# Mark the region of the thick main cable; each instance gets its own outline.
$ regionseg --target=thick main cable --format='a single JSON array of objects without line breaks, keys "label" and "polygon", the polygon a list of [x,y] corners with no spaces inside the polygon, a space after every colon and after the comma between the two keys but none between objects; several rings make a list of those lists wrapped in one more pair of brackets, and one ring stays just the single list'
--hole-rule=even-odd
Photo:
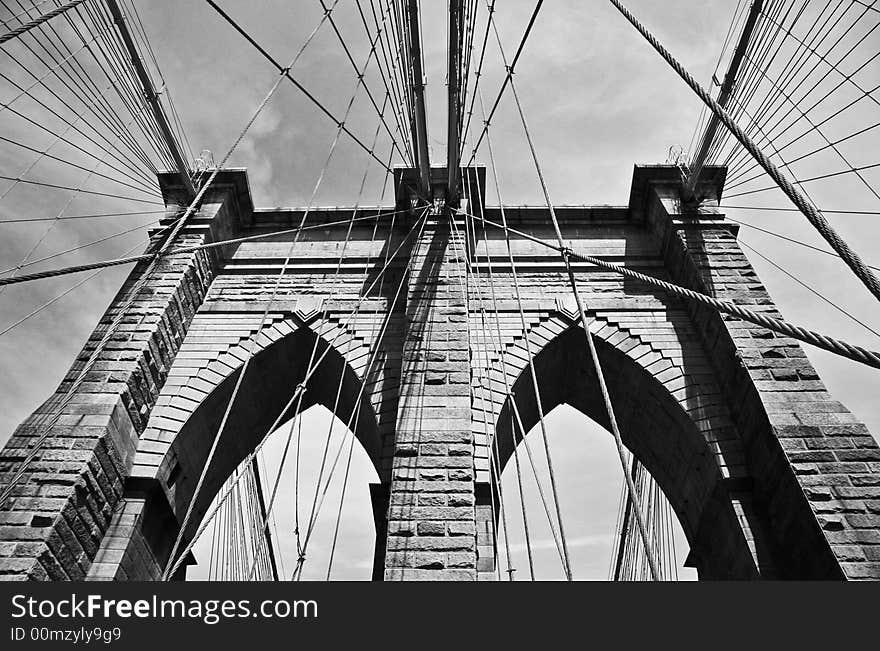
[{"label": "thick main cable", "polygon": [[880,352],[871,351],[863,348],[787,322],[770,316],[747,309],[733,303],[717,299],[706,295],[633,270],[618,264],[608,262],[595,257],[578,253],[568,248],[560,247],[523,232],[486,219],[486,223],[519,236],[556,251],[567,253],[571,258],[582,261],[658,288],[670,295],[710,307],[721,313],[725,313],[812,345],[832,353],[875,368],[880,368]]},{"label": "thick main cable", "polygon": [[0,36],[0,45],[1,45],[21,35],[63,13],[85,2],[85,0],[73,0],[43,15],[36,19],[22,25]]},{"label": "thick main cable", "polygon": [[837,233],[817,208],[802,194],[752,141],[733,119],[668,51],[635,17],[619,0],[609,0],[632,25],[652,46],[734,135],[744,147],[799,209],[822,236],[841,257],[873,295],[880,301],[880,281],[861,259]]}]

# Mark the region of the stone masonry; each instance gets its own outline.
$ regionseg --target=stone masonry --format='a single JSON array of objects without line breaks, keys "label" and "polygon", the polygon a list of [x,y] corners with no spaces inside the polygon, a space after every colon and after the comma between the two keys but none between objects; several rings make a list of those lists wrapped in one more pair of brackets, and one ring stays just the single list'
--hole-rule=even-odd
[{"label": "stone masonry", "polygon": [[[288,231],[304,217],[301,209],[254,210],[244,170],[225,170],[175,247],[260,233],[263,239],[164,258],[135,295],[145,264],[134,269],[54,394],[15,431],[0,455],[0,481],[8,482],[41,437],[45,439],[0,513],[0,578],[12,580],[154,580],[160,578],[249,349],[254,354],[182,540],[189,541],[225,479],[265,436],[296,388],[305,378],[312,349],[327,355],[308,381],[302,409],[322,403],[348,424],[376,467],[380,483],[371,486],[376,529],[374,580],[490,580],[496,577],[497,478],[523,436],[511,418],[515,404],[528,431],[540,418],[529,368],[531,354],[545,413],[564,402],[607,425],[577,312],[559,256],[534,242],[513,237],[511,245],[520,292],[516,292],[504,238],[499,231],[451,214],[442,197],[445,170],[433,170],[434,204],[423,208],[414,197],[414,170],[396,170],[396,206],[352,209],[312,209],[307,224],[327,226],[303,232],[296,242]],[[880,579],[880,448],[862,423],[830,396],[796,340],[675,300],[643,285],[579,263],[576,272],[626,444],[649,470],[672,504],[690,544],[689,562],[704,579]],[[707,167],[702,206],[682,206],[678,171],[668,166],[636,166],[628,206],[557,208],[563,233],[571,248],[779,317],[779,313],[736,242],[737,229],[718,209],[725,169]],[[544,208],[508,206],[503,213],[511,226],[553,244],[549,215]],[[484,170],[476,169],[466,190],[466,211],[500,222],[500,208],[482,205]],[[160,177],[170,222],[183,200],[172,174]],[[122,320],[83,377],[83,367],[121,309]],[[267,305],[287,255],[291,257],[272,303]]]}]

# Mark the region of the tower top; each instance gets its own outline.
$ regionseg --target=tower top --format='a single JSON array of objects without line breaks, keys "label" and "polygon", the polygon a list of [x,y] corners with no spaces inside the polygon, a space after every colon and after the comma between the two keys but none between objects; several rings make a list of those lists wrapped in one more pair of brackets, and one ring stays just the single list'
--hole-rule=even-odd
[{"label": "tower top", "polygon": [[[410,167],[395,167],[394,171],[395,203],[398,210],[414,207],[432,202],[436,205],[446,205],[447,201],[448,171],[446,167],[430,167],[430,197],[421,197],[419,191],[419,169]],[[486,169],[482,166],[472,166],[461,169],[462,183],[462,189],[461,196],[455,199],[455,207],[462,207],[465,202],[472,206],[480,202],[485,208],[485,181]]]}]

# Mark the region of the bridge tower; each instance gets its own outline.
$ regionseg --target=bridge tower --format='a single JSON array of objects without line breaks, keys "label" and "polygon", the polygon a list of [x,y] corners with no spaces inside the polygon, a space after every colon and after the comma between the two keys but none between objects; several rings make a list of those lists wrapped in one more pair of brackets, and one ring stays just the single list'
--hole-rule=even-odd
[{"label": "bridge tower", "polygon": [[[294,391],[304,390],[300,410],[320,402],[349,424],[381,478],[371,489],[377,531],[374,576],[377,580],[473,580],[495,576],[495,483],[521,437],[514,410],[527,432],[539,418],[528,350],[545,411],[566,402],[605,426],[609,425],[559,254],[534,240],[555,241],[546,208],[506,206],[504,217],[512,228],[532,236],[511,240],[519,289],[515,287],[502,233],[484,224],[501,221],[500,207],[484,205],[485,169],[464,169],[461,211],[445,205],[446,167],[430,171],[435,202],[422,208],[417,170],[395,170],[396,206],[355,209],[254,209],[245,169],[223,170],[174,246],[178,248],[258,234],[264,238],[166,256],[145,280],[146,262],[134,268],[55,393],[18,428],[0,455],[3,483],[28,464],[0,513],[0,578],[41,580],[160,579],[180,530],[188,543],[222,484],[285,413]],[[829,394],[798,343],[766,329],[670,298],[656,289],[584,263],[575,268],[626,445],[654,477],[675,510],[691,548],[689,560],[703,579],[880,579],[880,450],[866,427]],[[673,166],[635,166],[628,206],[556,208],[565,239],[571,248],[770,315],[779,312],[737,243],[737,227],[716,207],[724,186],[725,168],[705,168],[702,193],[711,198],[696,212],[681,208],[681,175]],[[160,175],[169,223],[188,199],[173,173]],[[236,396],[199,491],[195,491],[232,393]],[[121,309],[121,319],[83,378],[80,372]],[[339,282],[329,280],[347,238]],[[312,349],[323,359],[315,368],[309,364]],[[484,285],[490,263],[494,295]],[[27,457],[39,437],[44,439],[32,460]],[[185,561],[174,578],[185,577]]]}]

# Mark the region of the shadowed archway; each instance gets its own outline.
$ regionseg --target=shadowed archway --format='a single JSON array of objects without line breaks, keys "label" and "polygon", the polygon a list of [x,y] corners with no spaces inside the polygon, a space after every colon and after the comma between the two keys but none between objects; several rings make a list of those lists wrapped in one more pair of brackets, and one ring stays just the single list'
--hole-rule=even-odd
[{"label": "shadowed archway", "polygon": [[[365,451],[376,471],[380,472],[381,439],[369,394],[360,378],[344,356],[348,344],[341,344],[342,352],[307,326],[302,326],[271,342],[263,342],[263,347],[253,356],[241,382],[200,490],[195,495],[195,489],[241,373],[243,364],[239,355],[237,367],[215,382],[215,386],[187,414],[178,432],[165,447],[153,480],[139,479],[127,485],[128,505],[114,516],[120,522],[133,519],[136,525],[126,530],[125,552],[133,547],[145,547],[153,563],[143,563],[146,578],[154,578],[166,565],[189,505],[193,501],[192,513],[181,538],[178,554],[192,540],[211,504],[226,480],[271,431],[273,424],[282,423],[315,405],[322,405],[348,427]],[[311,365],[315,369],[306,382],[302,402],[291,401],[298,386],[304,382]],[[178,572],[174,578],[183,578],[183,572]]]},{"label": "shadowed archway", "polygon": [[[268,433],[274,421],[284,422],[295,416],[296,400],[289,411],[281,413],[299,384],[303,382],[316,344],[314,360],[323,359],[307,382],[300,411],[320,403],[345,423],[351,422],[351,429],[379,471],[381,445],[375,417],[368,396],[362,396],[356,415],[354,411],[363,384],[339,351],[308,328],[302,327],[258,352],[251,360],[193,509],[193,515],[183,538],[188,540],[224,481]],[[222,380],[203,402],[194,410],[171,445],[160,466],[158,476],[164,485],[174,512],[181,520],[184,515],[241,371],[239,367]]]},{"label": "shadowed archway", "polygon": [[[679,402],[656,378],[636,361],[601,338],[596,338],[599,355],[624,443],[651,474],[668,499],[681,524],[692,551],[691,561],[697,568],[701,578],[759,578],[758,564],[749,544],[750,532],[743,525],[723,472],[716,461],[709,441]],[[552,340],[535,355],[534,363],[543,411],[546,416],[558,405],[568,404],[610,431],[609,421],[589,355],[583,329],[572,325]],[[508,397],[500,410],[496,428],[497,459],[501,472],[523,437]],[[524,428],[527,433],[539,422],[540,416],[530,369],[527,364],[510,387]]]}]

